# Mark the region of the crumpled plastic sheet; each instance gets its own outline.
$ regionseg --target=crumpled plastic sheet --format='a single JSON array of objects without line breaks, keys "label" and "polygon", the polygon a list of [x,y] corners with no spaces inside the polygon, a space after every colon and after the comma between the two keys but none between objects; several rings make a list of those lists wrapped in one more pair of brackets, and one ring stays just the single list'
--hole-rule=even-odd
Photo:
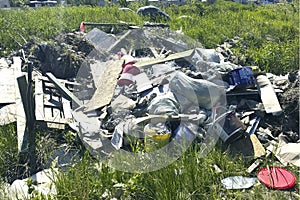
[{"label": "crumpled plastic sheet", "polygon": [[191,123],[182,123],[174,132],[174,140],[181,144],[184,144],[186,142],[188,144],[189,144],[195,139],[197,132],[197,125],[195,125]]},{"label": "crumpled plastic sheet", "polygon": [[153,99],[150,103],[147,110],[148,110],[149,114],[160,115],[160,114],[165,115],[165,114],[170,115],[175,115],[179,114],[179,105],[172,93],[167,93],[167,94],[163,96],[159,96]]},{"label": "crumpled plastic sheet", "polygon": [[158,77],[166,74],[170,72],[174,71],[174,66],[172,66],[176,64],[174,63],[167,63],[169,64],[163,63],[165,64],[159,64],[153,65],[151,69],[152,69],[152,77]]},{"label": "crumpled plastic sheet", "polygon": [[228,189],[246,189],[251,187],[256,183],[257,179],[258,178],[252,178],[240,176],[231,176],[233,177],[228,177],[224,179],[221,180],[222,185]]},{"label": "crumpled plastic sheet", "polygon": [[204,72],[212,71],[220,73],[226,73],[232,70],[239,68],[239,66],[229,62],[220,63],[204,61],[203,60],[199,60],[198,62],[197,60],[195,67],[197,71]]},{"label": "crumpled plastic sheet", "polygon": [[217,85],[209,81],[201,79],[193,79],[181,72],[176,72],[175,76],[174,76],[170,82],[170,88],[171,92],[173,92],[175,97],[177,97],[177,95],[182,96],[189,100],[192,103],[206,109],[209,109],[216,105],[219,101],[223,93],[224,95],[225,93],[225,88]]},{"label": "crumpled plastic sheet", "polygon": [[192,59],[195,60],[199,60],[211,62],[220,63],[220,58],[218,54],[215,49],[209,49],[197,48],[196,47],[195,52]]}]

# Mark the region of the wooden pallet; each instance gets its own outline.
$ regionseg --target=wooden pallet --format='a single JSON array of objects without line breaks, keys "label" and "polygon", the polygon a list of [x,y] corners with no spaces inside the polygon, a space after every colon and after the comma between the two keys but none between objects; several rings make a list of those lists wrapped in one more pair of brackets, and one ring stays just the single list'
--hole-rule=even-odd
[{"label": "wooden pallet", "polygon": [[[46,122],[49,128],[55,128],[64,129],[66,124],[72,122],[72,116],[71,101],[63,94],[60,91],[53,83],[53,82],[46,77],[38,76],[35,79],[35,112],[36,120]],[[60,84],[67,88],[68,86],[74,83],[63,80],[59,80]]]}]

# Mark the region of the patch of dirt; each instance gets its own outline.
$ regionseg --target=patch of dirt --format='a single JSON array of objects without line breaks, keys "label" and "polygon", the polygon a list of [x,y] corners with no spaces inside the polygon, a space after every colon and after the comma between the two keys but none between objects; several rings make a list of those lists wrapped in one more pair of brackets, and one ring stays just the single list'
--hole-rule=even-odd
[{"label": "patch of dirt", "polygon": [[[288,136],[288,138],[291,142],[295,142],[300,139],[299,138],[299,76],[297,76],[295,80],[290,81],[294,81],[289,83],[286,90],[282,93],[277,94],[279,102],[282,108],[283,112],[281,115],[277,116],[267,115],[263,118],[262,122],[266,124],[268,127],[269,125],[274,136],[278,136],[281,132]],[[290,75],[292,74],[291,72]]]},{"label": "patch of dirt", "polygon": [[33,63],[33,66],[43,73],[49,72],[53,73],[55,77],[65,79],[75,78],[77,73],[83,62],[89,62],[89,59],[103,59],[104,53],[98,51],[89,41],[85,39],[84,35],[73,33],[69,33],[65,34],[61,34],[55,37],[55,39],[47,42],[37,40],[35,41],[33,40],[26,44],[24,50],[26,55],[30,55],[28,60]]}]

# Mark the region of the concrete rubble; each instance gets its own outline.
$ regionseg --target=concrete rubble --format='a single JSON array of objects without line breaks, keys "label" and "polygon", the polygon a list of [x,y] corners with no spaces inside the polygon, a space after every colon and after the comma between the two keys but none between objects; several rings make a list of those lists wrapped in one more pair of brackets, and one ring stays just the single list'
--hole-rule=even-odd
[{"label": "concrete rubble", "polygon": [[[87,33],[70,33],[57,36],[53,44],[44,42],[28,44],[25,55],[31,47],[35,48],[34,55],[29,58],[34,67],[33,78],[35,82],[35,117],[41,123],[46,123],[48,127],[63,128],[68,125],[76,131],[87,148],[95,157],[101,158],[109,156],[119,149],[131,150],[129,136],[139,140],[143,151],[149,152],[162,147],[173,140],[181,144],[183,140],[190,142],[202,142],[211,135],[224,147],[229,149],[234,154],[241,154],[253,160],[255,166],[249,170],[250,175],[259,165],[258,159],[265,159],[271,151],[282,165],[292,164],[299,167],[299,103],[299,71],[282,76],[261,72],[258,67],[237,65],[236,58],[230,49],[232,43],[238,42],[240,38],[235,38],[214,49],[206,49],[197,43],[192,43],[185,35],[175,33],[166,28],[139,28],[112,35],[95,28]],[[7,98],[5,102],[0,102],[0,125],[11,123],[17,120],[15,95],[10,95],[8,87],[16,86],[4,84],[0,81],[0,89],[13,99]],[[12,60],[2,58],[0,64],[1,75],[5,74],[8,78],[15,79],[11,70]],[[277,146],[269,151],[269,146]],[[14,183],[10,188],[16,188]],[[15,56],[21,55],[17,52]]]}]

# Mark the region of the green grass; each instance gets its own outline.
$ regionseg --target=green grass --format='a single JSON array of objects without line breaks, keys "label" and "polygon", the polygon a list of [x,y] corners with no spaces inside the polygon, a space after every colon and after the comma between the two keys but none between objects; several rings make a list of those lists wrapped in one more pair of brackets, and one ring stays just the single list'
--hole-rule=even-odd
[{"label": "green grass", "polygon": [[[106,199],[114,198],[121,199],[211,199],[267,199],[271,200],[276,199],[287,199],[293,196],[288,192],[284,192],[275,190],[271,190],[262,185],[255,185],[252,189],[242,190],[227,190],[221,184],[221,180],[229,176],[239,176],[256,177],[255,173],[250,175],[245,172],[249,164],[240,156],[231,157],[227,152],[223,152],[218,148],[215,149],[204,158],[199,158],[199,153],[196,146],[192,147],[180,158],[175,162],[167,167],[153,172],[140,174],[138,173],[127,173],[114,170],[104,165],[99,166],[98,162],[87,155],[75,166],[61,173],[56,183],[58,194],[58,199],[99,199],[106,193]],[[216,172],[212,165],[217,164],[223,171],[220,173]],[[289,168],[295,173],[296,168]]]},{"label": "green grass", "polygon": [[[296,1],[292,4],[259,6],[245,5],[219,0],[215,4],[211,5],[203,3],[195,3],[178,7],[178,6],[165,7],[165,11],[170,14],[172,20],[169,22],[171,29],[178,30],[181,26],[185,34],[199,41],[207,48],[215,48],[227,39],[236,36],[243,38],[243,41],[233,47],[233,51],[240,57],[245,57],[245,60],[241,60],[240,64],[245,65],[256,65],[269,72],[280,73],[285,73],[289,71],[299,69],[299,2]],[[7,55],[12,51],[21,48],[20,45],[25,44],[23,38],[28,41],[36,37],[42,40],[49,40],[61,32],[68,32],[79,28],[79,24],[83,21],[92,22],[115,22],[124,21],[136,24],[141,25],[143,19],[138,16],[134,13],[126,13],[119,11],[116,6],[104,7],[78,6],[80,7],[61,7],[49,8],[16,10],[12,11],[0,10],[0,33],[0,55]],[[178,19],[182,15],[189,15],[194,19]],[[138,4],[132,4],[131,8],[135,9],[138,8]]]},{"label": "green grass", "polygon": [[[18,167],[19,159],[17,145],[16,127],[13,123],[9,125],[1,126],[0,129],[0,134],[1,138],[0,143],[0,182],[3,181],[10,181],[15,178],[17,173],[18,173]],[[5,178],[4,180],[2,179]]]}]

